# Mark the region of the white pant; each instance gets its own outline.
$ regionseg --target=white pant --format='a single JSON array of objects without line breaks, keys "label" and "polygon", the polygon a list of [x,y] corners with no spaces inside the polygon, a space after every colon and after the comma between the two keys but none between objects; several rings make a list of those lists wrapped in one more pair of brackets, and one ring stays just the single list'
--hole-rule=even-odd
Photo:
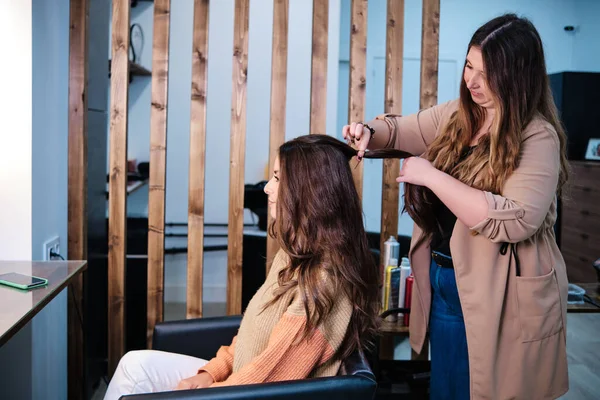
[{"label": "white pant", "polygon": [[206,360],[184,355],[153,350],[139,350],[126,353],[121,359],[108,387],[104,400],[118,400],[122,395],[131,394],[157,392],[174,390],[181,380],[195,375],[201,367],[207,364]]}]

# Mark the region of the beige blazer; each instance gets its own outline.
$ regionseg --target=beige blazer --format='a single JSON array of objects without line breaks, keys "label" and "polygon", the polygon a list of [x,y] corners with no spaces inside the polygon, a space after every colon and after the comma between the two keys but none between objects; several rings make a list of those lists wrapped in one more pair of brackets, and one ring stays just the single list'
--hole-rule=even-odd
[{"label": "beige blazer", "polygon": [[[459,295],[464,315],[469,357],[471,399],[556,399],[568,390],[566,343],[566,315],[568,286],[565,263],[556,243],[553,227],[556,217],[556,191],[560,165],[558,136],[552,126],[540,117],[531,122],[524,131],[519,166],[509,178],[500,194],[484,192],[489,206],[487,217],[475,226],[469,228],[457,220],[450,243]],[[427,333],[431,301],[429,269],[431,255],[428,243],[414,248],[422,232],[415,224],[409,254],[415,279],[410,320],[410,344],[417,353],[421,352]],[[416,155],[422,154],[442,129],[459,104],[456,100],[394,120],[397,131],[395,147]],[[514,260],[509,263],[510,251],[501,256],[500,249],[502,242],[518,243],[518,255],[521,267],[521,276],[516,276]],[[473,237],[472,230],[480,233]]]}]

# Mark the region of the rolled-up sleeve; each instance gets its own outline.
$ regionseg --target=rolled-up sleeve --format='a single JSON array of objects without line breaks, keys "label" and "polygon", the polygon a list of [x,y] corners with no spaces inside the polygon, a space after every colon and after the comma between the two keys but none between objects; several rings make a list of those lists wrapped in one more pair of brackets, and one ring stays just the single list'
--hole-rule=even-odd
[{"label": "rolled-up sleeve", "polygon": [[545,124],[542,128],[538,129],[524,140],[522,144],[519,166],[506,181],[501,195],[484,191],[488,206],[487,218],[470,228],[494,242],[504,242],[515,243],[528,239],[538,231],[547,215],[550,207],[555,197],[560,169],[560,148],[556,134],[550,125]]}]

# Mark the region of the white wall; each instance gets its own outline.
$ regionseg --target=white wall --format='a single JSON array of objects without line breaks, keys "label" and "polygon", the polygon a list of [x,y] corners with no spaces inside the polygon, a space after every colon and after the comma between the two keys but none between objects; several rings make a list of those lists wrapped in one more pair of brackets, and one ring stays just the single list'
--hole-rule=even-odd
[{"label": "white wall", "polygon": [[[3,112],[0,121],[0,130],[4,144],[0,152],[0,184],[4,189],[0,201],[0,258],[4,260],[16,259],[27,260],[42,258],[42,243],[54,235],[60,236],[62,251],[66,255],[67,199],[67,116],[69,0],[57,0],[52,3],[42,0],[27,0],[13,1],[1,0],[0,6],[0,50],[10,62],[0,64],[0,86],[4,89],[0,107]],[[3,398],[26,399],[67,398],[67,368],[66,291],[49,304],[13,338],[0,349],[0,384]]]},{"label": "white wall", "polygon": [[[463,62],[469,40],[477,28],[494,17],[506,12],[513,12],[531,19],[540,33],[545,48],[548,73],[569,70],[583,70],[600,71],[600,14],[600,2],[593,0],[572,1],[568,0],[506,0],[501,2],[490,0],[442,0],[440,12],[440,32],[438,102],[457,98]],[[385,59],[386,0],[370,0],[368,9],[367,94],[366,120],[372,118],[383,111]],[[402,114],[415,113],[419,107],[422,0],[405,0],[404,55]],[[382,161],[365,160],[365,174],[363,198],[366,228],[370,231],[380,231]],[[347,95],[349,49],[350,0],[342,0],[341,15],[339,97],[337,123],[337,133],[340,138],[341,126],[347,122]],[[399,233],[410,236],[412,232],[412,222],[408,215],[399,215]],[[575,34],[563,31],[565,25],[575,25],[580,28]]]},{"label": "white wall", "polygon": [[[14,1],[0,0],[0,52],[8,62],[0,62],[0,85],[2,92],[0,99],[0,109],[2,113],[0,120],[0,135],[3,144],[0,148],[0,185],[2,192],[0,199],[0,258],[6,260],[26,260],[31,258],[32,224],[31,204],[32,190],[32,84],[31,80],[32,68],[32,9],[31,0]],[[31,340],[32,336],[31,323],[27,325],[0,349],[0,385],[3,397],[14,399],[31,398]]]},{"label": "white wall", "polygon": [[31,80],[32,68],[32,11],[31,0],[14,1],[0,0],[0,49],[4,62],[0,63],[0,85],[2,92],[0,99],[0,109],[2,113],[0,120],[0,133],[3,144],[0,148],[0,185],[3,189],[0,198],[0,219],[2,223],[0,231],[0,259],[29,259],[31,255],[31,216],[32,122],[32,84]]}]

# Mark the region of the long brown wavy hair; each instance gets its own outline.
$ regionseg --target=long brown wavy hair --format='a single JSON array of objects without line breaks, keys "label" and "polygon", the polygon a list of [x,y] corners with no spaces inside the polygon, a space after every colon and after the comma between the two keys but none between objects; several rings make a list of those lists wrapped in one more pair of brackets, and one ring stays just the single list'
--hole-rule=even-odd
[{"label": "long brown wavy hair", "polygon": [[[559,194],[568,177],[568,165],[566,157],[566,136],[558,115],[551,91],[547,74],[542,41],[534,25],[527,19],[518,17],[514,14],[507,14],[493,19],[482,26],[475,32],[468,46],[467,53],[473,47],[479,48],[482,54],[487,82],[494,99],[496,113],[489,134],[482,137],[471,155],[460,162],[461,154],[469,145],[476,132],[481,129],[485,119],[485,110],[473,101],[463,78],[460,87],[459,108],[451,117],[443,131],[432,143],[424,155],[436,168],[475,188],[500,194],[507,179],[518,166],[523,132],[534,118],[540,117],[552,125],[558,136],[560,147],[560,172],[557,190]],[[429,239],[439,227],[435,210],[441,202],[428,188],[406,184],[405,189],[405,210],[423,231],[422,239],[416,246]]]},{"label": "long brown wavy hair", "polygon": [[[353,303],[353,310],[346,336],[335,357],[344,358],[357,349],[364,350],[372,344],[377,334],[380,308],[379,275],[377,266],[370,252],[364,227],[361,204],[352,177],[349,161],[357,155],[357,151],[343,142],[327,135],[305,135],[284,143],[279,149],[280,179],[277,203],[277,217],[270,227],[270,234],[277,239],[281,248],[290,258],[289,265],[279,272],[278,283],[274,298],[266,307],[275,303],[290,290],[297,290],[302,297],[308,321],[301,339],[305,338],[329,316],[338,295],[345,295]],[[368,152],[365,157],[383,156],[401,158],[410,154],[394,150],[385,150],[377,152]]]}]

